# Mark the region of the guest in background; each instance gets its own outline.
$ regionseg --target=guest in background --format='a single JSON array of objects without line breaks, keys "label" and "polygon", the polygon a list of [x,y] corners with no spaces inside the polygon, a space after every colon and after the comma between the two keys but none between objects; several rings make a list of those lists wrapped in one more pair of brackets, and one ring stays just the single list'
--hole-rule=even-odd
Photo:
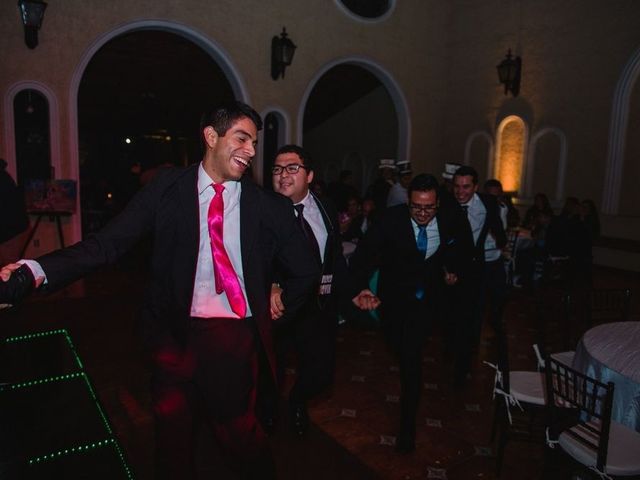
[{"label": "guest in background", "polygon": [[547,196],[542,193],[537,193],[534,198],[534,204],[526,211],[525,216],[523,222],[524,227],[530,230],[534,228],[534,223],[536,218],[538,218],[538,212],[544,212],[548,215],[552,216],[553,212],[549,201]]},{"label": "guest in background", "polygon": [[330,183],[327,187],[326,195],[333,203],[339,212],[344,212],[347,208],[347,202],[352,198],[359,198],[360,194],[353,184],[353,172],[350,170],[341,170],[338,181]]},{"label": "guest in background", "polygon": [[354,218],[350,222],[348,226],[342,234],[342,240],[357,243],[372,225],[376,222],[377,214],[373,198],[369,197],[365,197],[362,202],[360,209],[360,213]]},{"label": "guest in background", "polygon": [[392,159],[380,159],[378,167],[379,175],[372,185],[367,190],[366,195],[372,197],[376,206],[377,212],[381,212],[387,207],[387,198],[390,190],[394,183],[394,179],[396,171],[395,161]]},{"label": "guest in background", "polygon": [[412,178],[412,171],[411,164],[408,160],[405,160],[397,162],[398,173],[399,177],[397,182],[390,189],[387,199],[387,207],[389,207],[401,204],[408,204],[408,195],[407,190]]},{"label": "guest in background", "polygon": [[598,238],[600,234],[600,224],[598,212],[594,202],[590,199],[586,199],[581,202],[581,206],[580,215],[591,236],[591,239],[594,240]]}]

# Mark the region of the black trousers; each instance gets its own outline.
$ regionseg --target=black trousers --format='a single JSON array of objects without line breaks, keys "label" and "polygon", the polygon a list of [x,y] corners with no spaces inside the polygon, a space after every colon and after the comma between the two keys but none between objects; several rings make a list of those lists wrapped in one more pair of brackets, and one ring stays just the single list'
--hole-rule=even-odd
[{"label": "black trousers", "polygon": [[404,302],[385,306],[381,309],[383,324],[388,343],[399,363],[401,387],[400,402],[400,435],[412,440],[415,439],[416,427],[416,418],[422,390],[422,379],[423,375],[422,366],[422,355],[427,338],[431,330],[431,325],[437,312],[434,302],[425,300],[409,299]]},{"label": "black trousers", "polygon": [[185,348],[168,344],[153,353],[152,401],[156,424],[156,477],[167,479],[195,479],[195,440],[198,426],[204,425],[210,428],[220,448],[227,465],[240,479],[275,478],[275,470],[269,447],[254,414],[257,370],[257,334],[251,319],[244,320],[216,318],[212,319],[192,319]]},{"label": "black trousers", "polygon": [[461,380],[471,369],[472,349],[478,345],[488,302],[488,316],[493,329],[499,337],[504,336],[503,312],[507,297],[506,273],[502,259],[491,262],[484,262],[474,266],[467,277],[461,283],[452,290],[451,318],[453,327],[451,334],[455,350],[455,380]]}]

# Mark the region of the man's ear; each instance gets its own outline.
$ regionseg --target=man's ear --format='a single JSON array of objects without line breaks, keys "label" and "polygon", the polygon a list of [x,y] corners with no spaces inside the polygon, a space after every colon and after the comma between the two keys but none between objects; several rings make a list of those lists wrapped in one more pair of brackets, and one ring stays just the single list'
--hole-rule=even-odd
[{"label": "man's ear", "polygon": [[314,176],[314,171],[312,170],[308,172],[307,176],[307,180],[308,184],[312,183]]},{"label": "man's ear", "polygon": [[218,140],[219,136],[215,130],[212,126],[208,126],[204,128],[203,133],[204,140],[205,142],[209,148],[213,148]]}]

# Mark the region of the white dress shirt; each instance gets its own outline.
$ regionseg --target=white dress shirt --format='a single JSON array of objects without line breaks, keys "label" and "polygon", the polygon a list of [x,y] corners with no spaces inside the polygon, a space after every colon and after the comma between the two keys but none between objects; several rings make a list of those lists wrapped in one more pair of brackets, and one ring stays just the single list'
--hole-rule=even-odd
[{"label": "white dress shirt", "polygon": [[[320,250],[321,260],[324,264],[324,258],[326,243],[328,236],[328,234],[323,217],[318,204],[312,196],[310,192],[308,192],[304,199],[299,204],[304,204],[303,215],[304,217],[310,225],[317,242]],[[298,215],[297,210],[294,215]]]},{"label": "white dress shirt", "polygon": [[[486,208],[477,193],[476,192],[468,203],[463,205],[468,206],[467,215],[472,231],[475,245],[477,242],[486,220],[487,212]],[[495,239],[492,233],[488,232],[485,240],[484,249],[484,258],[486,262],[498,260],[501,256],[501,252],[497,247]]]},{"label": "white dress shirt", "polygon": [[[213,181],[205,171],[201,163],[198,169],[198,178],[197,185],[199,208],[199,249],[193,294],[190,313],[192,317],[210,318],[215,317],[238,318],[237,314],[232,311],[225,291],[219,295],[216,293],[210,237],[208,227],[208,212],[209,206],[215,194],[213,187]],[[223,199],[224,204],[223,237],[224,246],[238,279],[247,304],[247,317],[251,316],[251,311],[247,297],[243,273],[240,238],[240,206],[241,184],[237,181],[224,182]]]}]

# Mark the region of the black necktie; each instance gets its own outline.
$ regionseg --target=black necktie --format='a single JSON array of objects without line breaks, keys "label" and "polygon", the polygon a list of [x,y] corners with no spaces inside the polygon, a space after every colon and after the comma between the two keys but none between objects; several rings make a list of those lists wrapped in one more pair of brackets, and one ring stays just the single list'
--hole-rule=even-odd
[{"label": "black necktie", "polygon": [[295,204],[294,207],[298,214],[297,218],[300,225],[303,231],[311,249],[319,264],[323,263],[321,261],[320,249],[316,238],[310,225],[303,216],[304,204]]}]

